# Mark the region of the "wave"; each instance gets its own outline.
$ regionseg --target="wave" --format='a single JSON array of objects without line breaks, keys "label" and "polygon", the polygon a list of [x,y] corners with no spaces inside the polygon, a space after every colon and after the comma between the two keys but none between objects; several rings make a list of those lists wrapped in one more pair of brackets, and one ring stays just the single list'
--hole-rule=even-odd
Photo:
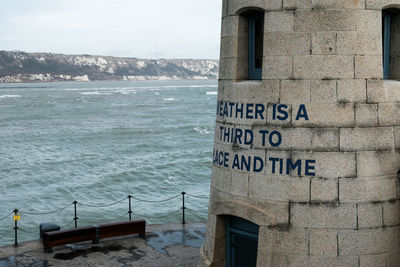
[{"label": "wave", "polygon": [[194,127],[193,129],[197,132],[201,134],[209,134],[213,133],[213,129],[209,127]]},{"label": "wave", "polygon": [[11,98],[18,98],[22,96],[20,95],[0,95],[0,99]]},{"label": "wave", "polygon": [[173,98],[164,98],[163,101],[174,101],[177,99]]},{"label": "wave", "polygon": [[205,93],[208,95],[216,95],[219,93],[215,91],[210,91]]},{"label": "wave", "polygon": [[219,86],[217,85],[175,85],[171,86],[160,86],[160,88],[216,88]]},{"label": "wave", "polygon": [[93,92],[82,92],[81,95],[111,95],[112,93],[103,92],[95,91]]}]

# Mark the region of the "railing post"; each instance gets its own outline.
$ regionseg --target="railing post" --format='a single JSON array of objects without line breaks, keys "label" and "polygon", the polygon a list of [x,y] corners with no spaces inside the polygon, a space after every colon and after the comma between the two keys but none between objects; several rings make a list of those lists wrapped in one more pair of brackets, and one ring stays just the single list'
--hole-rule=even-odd
[{"label": "railing post", "polygon": [[75,221],[75,228],[77,228],[77,219],[78,221],[77,212],[77,203],[79,202],[75,201],[73,202],[74,206],[74,216],[73,220]]},{"label": "railing post", "polygon": [[185,208],[186,210],[185,205],[185,194],[187,193],[183,192],[181,193],[182,195],[182,224],[185,224]]},{"label": "railing post", "polygon": [[130,195],[128,195],[129,203],[129,212],[128,210],[129,217],[130,222],[131,220],[131,216],[132,212],[131,207],[131,200],[132,196]]},{"label": "railing post", "polygon": [[[14,247],[18,247],[17,232],[18,228],[19,229],[17,225],[17,221],[19,221],[15,218],[14,217],[15,227],[14,225],[15,234],[15,238]],[[19,209],[14,209],[15,216],[17,216],[18,210]]]}]

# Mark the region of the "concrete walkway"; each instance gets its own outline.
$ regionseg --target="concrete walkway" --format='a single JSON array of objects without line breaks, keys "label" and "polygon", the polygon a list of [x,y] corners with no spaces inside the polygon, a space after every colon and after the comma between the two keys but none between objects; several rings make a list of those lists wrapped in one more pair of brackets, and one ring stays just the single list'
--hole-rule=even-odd
[{"label": "concrete walkway", "polygon": [[204,240],[205,232],[205,223],[188,223],[184,225],[180,224],[174,224],[152,225],[147,226],[146,238],[144,239],[134,236],[101,240],[99,245],[92,245],[91,242],[87,242],[59,247],[54,248],[52,253],[44,253],[42,244],[38,241],[31,241],[20,244],[17,249],[12,246],[0,247],[0,267],[11,266],[32,266],[36,267],[47,266],[110,266],[114,267],[121,266],[125,267],[132,266],[148,267],[159,266],[183,266],[181,267],[197,266],[199,255],[199,249]]}]

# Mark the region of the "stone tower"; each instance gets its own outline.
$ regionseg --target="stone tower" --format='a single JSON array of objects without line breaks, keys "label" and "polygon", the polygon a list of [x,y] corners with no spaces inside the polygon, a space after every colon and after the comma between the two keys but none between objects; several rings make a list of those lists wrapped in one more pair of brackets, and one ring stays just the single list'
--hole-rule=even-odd
[{"label": "stone tower", "polygon": [[400,167],[400,82],[396,81],[400,75],[400,0],[223,0],[219,85],[209,211],[206,240],[201,249],[200,266],[379,266],[400,267],[400,194],[398,174]]}]

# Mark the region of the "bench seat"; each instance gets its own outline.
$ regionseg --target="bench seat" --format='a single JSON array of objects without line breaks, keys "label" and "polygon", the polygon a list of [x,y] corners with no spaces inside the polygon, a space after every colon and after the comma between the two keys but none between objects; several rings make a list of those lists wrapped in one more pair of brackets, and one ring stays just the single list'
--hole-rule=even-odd
[{"label": "bench seat", "polygon": [[53,247],[79,242],[91,240],[93,244],[98,243],[99,239],[120,236],[135,234],[139,234],[140,238],[145,236],[145,232],[146,220],[133,220],[131,221],[126,221],[110,223],[81,227],[64,230],[52,231],[43,233],[43,244],[45,252],[51,252]]}]

